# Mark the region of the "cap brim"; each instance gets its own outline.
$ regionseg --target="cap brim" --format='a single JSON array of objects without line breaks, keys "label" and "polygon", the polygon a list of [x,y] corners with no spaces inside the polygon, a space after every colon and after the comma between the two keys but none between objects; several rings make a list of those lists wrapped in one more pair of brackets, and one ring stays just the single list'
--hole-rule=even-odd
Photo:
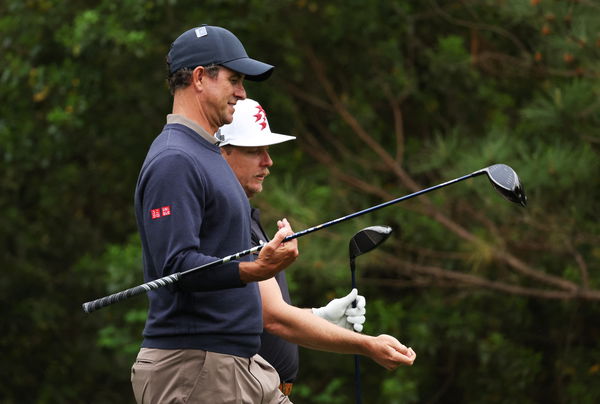
[{"label": "cap brim", "polygon": [[242,58],[222,63],[220,64],[236,72],[244,74],[246,79],[253,81],[262,81],[267,79],[271,74],[274,68],[274,66],[249,58]]},{"label": "cap brim", "polygon": [[268,146],[285,142],[297,138],[294,136],[285,135],[274,133],[270,133],[272,134],[264,135],[262,134],[258,136],[245,136],[238,139],[234,139],[221,143],[220,146],[230,145],[234,146],[245,147],[255,147]]}]

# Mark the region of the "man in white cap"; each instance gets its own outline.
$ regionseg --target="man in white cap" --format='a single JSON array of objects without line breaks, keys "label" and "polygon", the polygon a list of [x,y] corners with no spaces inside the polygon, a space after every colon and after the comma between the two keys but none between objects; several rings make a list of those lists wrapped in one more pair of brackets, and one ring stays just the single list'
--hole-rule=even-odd
[{"label": "man in white cap", "polygon": [[[285,274],[282,270],[273,278],[259,282],[262,301],[264,326],[265,330],[261,338],[261,347],[259,354],[275,367],[280,377],[280,389],[288,396],[298,371],[298,344],[311,349],[368,356],[385,368],[391,370],[402,364],[411,366],[416,356],[413,350],[404,346],[395,338],[388,335],[370,336],[351,331],[361,331],[365,318],[365,299],[354,289],[346,296],[332,301],[322,308],[302,309],[291,305]],[[246,194],[250,198],[262,191],[264,179],[269,175],[269,169],[273,164],[269,152],[269,146],[291,140],[296,138],[271,132],[264,109],[254,100],[246,99],[236,104],[232,123],[221,127],[220,132],[222,154],[235,173]],[[257,245],[268,242],[268,238],[260,223],[258,210],[252,208],[252,243]],[[357,307],[352,309],[352,303],[356,299]]]},{"label": "man in white cap", "polygon": [[[141,169],[135,192],[135,211],[142,245],[144,278],[146,282],[206,264],[250,247],[250,206],[243,190],[222,156],[214,136],[220,126],[231,122],[235,104],[246,97],[243,79],[259,81],[269,77],[273,66],[249,58],[240,41],[225,28],[203,25],[186,31],[173,42],[167,57],[170,90],[173,95],[173,108],[162,131],[153,142]],[[280,229],[254,262],[249,256],[182,278],[175,285],[148,292],[149,305],[142,346],[131,371],[132,386],[137,403],[289,403],[278,388],[279,379],[275,370],[258,355],[262,330],[261,301],[257,282],[270,278],[293,262],[298,255],[297,243],[281,241],[293,232],[286,219],[277,222]]]}]

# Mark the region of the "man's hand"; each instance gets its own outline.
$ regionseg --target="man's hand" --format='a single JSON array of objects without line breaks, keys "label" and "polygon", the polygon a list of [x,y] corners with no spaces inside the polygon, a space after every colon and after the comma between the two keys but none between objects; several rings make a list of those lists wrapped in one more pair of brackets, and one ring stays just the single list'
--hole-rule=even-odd
[{"label": "man's hand", "polygon": [[402,344],[395,338],[389,335],[382,334],[376,337],[372,337],[371,341],[368,345],[367,351],[364,355],[368,356],[380,365],[389,370],[393,370],[402,365],[412,365],[416,357],[416,353],[409,347],[407,347]]},{"label": "man's hand", "polygon": [[[366,319],[365,315],[366,311],[366,299],[362,296],[358,295],[357,289],[353,289],[347,296],[330,301],[326,306],[318,308],[313,308],[312,312],[316,315],[332,323],[351,330],[353,329],[358,332],[362,331],[364,323]],[[352,307],[353,301],[356,301],[356,307]]]},{"label": "man's hand", "polygon": [[294,234],[288,221],[285,218],[277,222],[279,229],[271,241],[265,245],[260,251],[257,259],[253,262],[244,262],[240,263],[240,279],[246,283],[265,280],[271,278],[280,271],[288,267],[296,259],[299,254],[296,239],[286,242],[282,242],[286,237]]}]

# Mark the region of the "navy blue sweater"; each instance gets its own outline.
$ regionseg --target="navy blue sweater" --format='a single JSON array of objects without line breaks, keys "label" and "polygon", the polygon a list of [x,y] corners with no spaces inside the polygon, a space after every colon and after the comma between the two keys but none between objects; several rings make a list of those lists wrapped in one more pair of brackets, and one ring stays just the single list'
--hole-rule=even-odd
[{"label": "navy blue sweater", "polygon": [[[250,207],[246,196],[237,179],[220,153],[219,147],[208,142],[192,129],[180,124],[167,124],[151,146],[140,172],[135,193],[135,209],[143,250],[144,281],[148,281],[205,264],[249,248],[251,244],[250,231],[251,226]],[[258,352],[262,330],[262,311],[259,291],[256,282],[245,285],[239,279],[239,260],[207,270],[199,271],[193,276],[183,278],[173,286],[160,288],[148,293],[149,303],[148,315],[144,331],[143,347],[166,349],[199,349],[245,357],[250,357]]]}]

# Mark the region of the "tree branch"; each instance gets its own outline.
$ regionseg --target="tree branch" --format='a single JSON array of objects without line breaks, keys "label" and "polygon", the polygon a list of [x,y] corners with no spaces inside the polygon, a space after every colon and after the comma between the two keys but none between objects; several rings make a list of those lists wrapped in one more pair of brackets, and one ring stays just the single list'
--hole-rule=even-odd
[{"label": "tree branch", "polygon": [[[492,245],[477,237],[444,214],[432,204],[428,198],[422,197],[422,203],[416,209],[439,222],[460,237],[472,243],[478,244],[492,251],[492,257],[498,261],[505,263],[522,275],[564,290],[573,295],[579,295],[580,289],[575,283],[530,267],[524,262],[507,251],[504,246]],[[383,147],[373,139],[346,107],[335,91],[331,82],[327,79],[323,65],[310,47],[304,46],[308,61],[315,73],[316,78],[323,88],[334,109],[343,120],[366,145],[372,149],[409,190],[418,191],[420,187]],[[364,191],[377,195],[384,196],[383,191],[373,185],[341,172],[334,164],[329,165],[333,174]],[[331,155],[326,162],[332,163]],[[313,149],[312,153],[320,154]]]},{"label": "tree branch", "polygon": [[[566,290],[552,290],[536,288],[530,288],[498,281],[492,281],[483,277],[466,273],[447,270],[439,267],[415,264],[415,263],[403,261],[395,257],[386,254],[382,260],[385,265],[391,267],[395,267],[399,272],[411,276],[414,274],[423,275],[427,275],[435,279],[442,279],[454,281],[463,286],[471,286],[493,290],[515,295],[549,299],[569,300],[573,299],[600,300],[600,291],[596,290],[582,290],[578,289],[570,291]],[[363,279],[369,278],[373,281],[385,282],[388,285],[393,285],[397,279],[381,278],[368,277],[363,277]]]}]

